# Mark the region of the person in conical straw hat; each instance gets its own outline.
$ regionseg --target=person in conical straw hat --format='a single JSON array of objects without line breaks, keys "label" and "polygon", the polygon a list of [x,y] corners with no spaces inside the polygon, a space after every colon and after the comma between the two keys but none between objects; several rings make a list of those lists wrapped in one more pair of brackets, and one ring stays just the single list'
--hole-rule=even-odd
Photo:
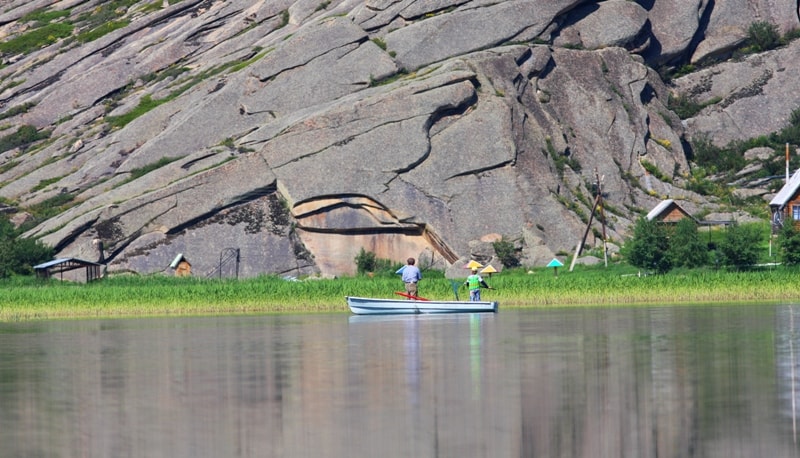
[{"label": "person in conical straw hat", "polygon": [[465,284],[469,290],[470,297],[470,301],[481,301],[481,296],[480,291],[481,287],[491,289],[487,283],[484,280],[478,273],[478,267],[471,267],[471,275],[467,277]]}]

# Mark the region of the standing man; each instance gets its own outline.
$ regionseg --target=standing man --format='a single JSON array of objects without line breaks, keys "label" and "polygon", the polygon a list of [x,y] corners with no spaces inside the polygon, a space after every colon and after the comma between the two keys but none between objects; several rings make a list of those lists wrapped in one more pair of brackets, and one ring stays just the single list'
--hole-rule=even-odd
[{"label": "standing man", "polygon": [[403,268],[402,275],[402,279],[405,284],[406,293],[412,296],[417,297],[418,287],[417,283],[421,280],[422,276],[419,268],[415,266],[415,259],[411,257],[407,259],[407,265]]},{"label": "standing man", "polygon": [[478,273],[478,268],[473,267],[471,271],[472,273],[465,282],[465,285],[468,287],[470,295],[470,301],[481,301],[480,288],[483,287],[489,289],[491,289]]}]

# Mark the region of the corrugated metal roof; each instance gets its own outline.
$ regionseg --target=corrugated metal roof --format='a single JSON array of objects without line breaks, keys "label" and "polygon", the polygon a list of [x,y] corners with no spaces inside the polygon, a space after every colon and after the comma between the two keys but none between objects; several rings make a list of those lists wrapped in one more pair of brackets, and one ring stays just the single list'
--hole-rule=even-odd
[{"label": "corrugated metal roof", "polygon": [[73,260],[73,258],[59,258],[61,259],[56,259],[48,262],[37,265],[32,268],[36,269],[45,269],[62,263],[69,262]]},{"label": "corrugated metal roof", "polygon": [[674,199],[666,199],[661,202],[649,212],[646,216],[648,220],[652,220],[660,214],[672,204],[674,203]]},{"label": "corrugated metal roof", "polygon": [[84,265],[103,265],[98,263],[84,260],[76,258],[60,258],[51,261],[34,266],[34,270],[46,269],[58,265],[72,262]]},{"label": "corrugated metal roof", "polygon": [[787,202],[793,197],[800,186],[800,169],[798,169],[789,180],[781,189],[769,203],[770,207],[776,206],[780,208],[784,207]]},{"label": "corrugated metal roof", "polygon": [[173,269],[176,269],[181,261],[184,259],[184,255],[180,252],[174,259],[171,263],[169,267]]}]

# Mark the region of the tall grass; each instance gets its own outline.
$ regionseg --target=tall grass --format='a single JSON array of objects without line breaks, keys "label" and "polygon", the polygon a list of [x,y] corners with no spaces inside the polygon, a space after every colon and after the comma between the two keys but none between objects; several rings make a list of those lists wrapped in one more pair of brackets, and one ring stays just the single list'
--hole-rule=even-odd
[{"label": "tall grass", "polygon": [[[273,275],[241,280],[180,278],[164,276],[118,276],[87,284],[78,284],[54,280],[46,281],[30,278],[14,278],[0,282],[0,321],[64,318],[255,313],[348,312],[344,296],[401,298],[393,293],[404,289],[398,275],[386,274],[373,276],[345,277],[336,279],[291,281]],[[800,294],[792,288],[800,269],[781,267],[743,272],[698,269],[672,272],[665,275],[639,275],[636,269],[622,266],[600,267],[577,266],[574,272],[541,268],[530,271],[515,269],[485,278],[493,290],[483,290],[483,300],[498,300],[501,308],[580,305],[585,306],[607,306],[633,304],[666,304],[726,302],[791,301],[800,299]],[[418,295],[433,300],[451,300],[455,297],[451,282],[439,272],[425,272]],[[459,299],[464,300],[469,296],[461,285],[458,290]]]}]

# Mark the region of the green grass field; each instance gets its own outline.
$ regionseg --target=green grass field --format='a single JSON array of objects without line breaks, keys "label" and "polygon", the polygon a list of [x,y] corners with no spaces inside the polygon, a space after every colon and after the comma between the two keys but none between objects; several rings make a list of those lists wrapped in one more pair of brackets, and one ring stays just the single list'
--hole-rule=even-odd
[{"label": "green grass field", "polygon": [[[401,298],[393,293],[404,289],[398,275],[387,273],[373,276],[345,277],[331,280],[311,279],[288,281],[276,276],[268,276],[239,280],[179,278],[162,276],[113,276],[87,285],[22,277],[0,281],[0,322],[39,319],[252,313],[274,313],[349,312],[344,299],[347,295],[373,297]],[[500,308],[562,306],[605,306],[639,304],[666,304],[794,301],[800,299],[800,291],[794,290],[800,269],[775,267],[739,272],[724,270],[676,270],[664,275],[638,275],[636,268],[620,265],[606,267],[576,267],[574,273],[560,267],[557,277],[552,269],[510,270],[485,278],[493,290],[484,290],[482,299],[499,301]],[[430,299],[454,300],[453,284],[438,271],[426,271],[418,295]],[[468,294],[462,285],[458,291],[459,299],[466,301]]]}]

